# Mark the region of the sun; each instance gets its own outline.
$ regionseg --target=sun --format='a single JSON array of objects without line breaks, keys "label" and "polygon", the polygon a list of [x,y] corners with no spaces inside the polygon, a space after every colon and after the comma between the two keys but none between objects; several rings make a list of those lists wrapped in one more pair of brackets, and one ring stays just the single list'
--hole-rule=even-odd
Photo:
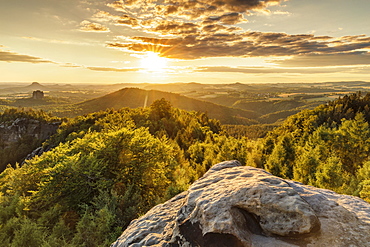
[{"label": "sun", "polygon": [[153,52],[147,52],[145,56],[141,59],[141,67],[147,71],[152,72],[164,72],[164,71],[167,67],[167,59],[159,56],[157,53]]}]

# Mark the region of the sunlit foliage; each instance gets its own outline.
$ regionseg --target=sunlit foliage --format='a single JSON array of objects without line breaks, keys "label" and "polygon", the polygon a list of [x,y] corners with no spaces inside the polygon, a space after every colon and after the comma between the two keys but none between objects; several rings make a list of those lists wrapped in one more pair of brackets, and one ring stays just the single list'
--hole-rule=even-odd
[{"label": "sunlit foliage", "polygon": [[359,196],[369,201],[369,183],[370,175],[368,166],[370,151],[370,130],[369,126],[370,116],[370,94],[364,95],[357,93],[320,106],[310,111],[306,110],[287,119],[284,123],[269,134],[260,148],[261,152],[262,167],[275,175],[291,179],[315,186],[330,189],[337,192]]},{"label": "sunlit foliage", "polygon": [[[30,231],[34,233],[29,241],[29,246],[107,246],[116,239],[131,220],[143,214],[156,204],[162,202],[183,191],[215,162],[227,159],[245,159],[246,152],[243,151],[243,143],[219,134],[221,130],[220,124],[216,121],[208,118],[205,113],[187,112],[173,108],[166,100],[158,100],[148,108],[109,110],[82,116],[63,122],[57,133],[43,145],[54,148],[40,156],[28,161],[21,167],[8,167],[0,176],[0,241],[7,246],[24,246]],[[195,157],[192,150],[198,145],[208,146],[205,162]]]},{"label": "sunlit foliage", "polygon": [[[187,189],[190,184],[204,174],[212,165],[225,160],[239,160],[242,164],[263,168],[277,176],[328,189],[341,193],[356,195],[370,202],[370,127],[370,95],[354,94],[318,107],[313,110],[305,110],[289,118],[280,126],[265,135],[270,126],[256,126],[246,129],[240,126],[221,126],[219,122],[209,118],[205,113],[184,111],[174,108],[165,100],[156,101],[148,108],[108,110],[77,117],[63,122],[55,135],[43,144],[53,149],[28,161],[21,167],[9,167],[0,174],[0,243],[6,246],[107,246],[116,239],[132,219],[142,215],[155,205],[162,202]],[[255,133],[245,135],[248,130]]]}]

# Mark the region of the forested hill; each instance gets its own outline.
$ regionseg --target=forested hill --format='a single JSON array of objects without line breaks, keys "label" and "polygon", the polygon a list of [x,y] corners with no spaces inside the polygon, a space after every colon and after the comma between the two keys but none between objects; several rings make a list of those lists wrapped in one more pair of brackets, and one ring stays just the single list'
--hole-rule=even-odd
[{"label": "forested hill", "polygon": [[234,159],[246,161],[246,149],[244,139],[237,139],[223,135],[219,121],[209,119],[205,113],[188,112],[172,107],[167,100],[156,101],[148,108],[125,109],[103,111],[71,119],[63,123],[56,134],[43,145],[56,147],[27,162],[21,167],[9,167],[0,174],[0,243],[4,246],[109,246],[121,233],[131,220],[143,214],[156,204],[164,201],[184,190],[211,166],[220,161]]},{"label": "forested hill", "polygon": [[370,201],[370,124],[370,94],[364,95],[357,93],[339,99],[311,110],[306,110],[288,118],[282,125],[271,132],[263,141],[260,151],[261,155],[257,159],[256,165],[262,167],[275,175],[319,187],[330,189],[340,193],[355,195],[359,196]]},{"label": "forested hill", "polygon": [[227,160],[238,160],[244,165],[259,167],[281,177],[347,194],[356,195],[370,202],[370,95],[356,94],[344,97],[311,110],[306,110],[288,118],[282,125],[269,133],[265,138],[254,140],[235,134],[236,138],[229,135],[219,121],[209,118],[206,113],[182,110],[174,107],[164,99],[155,101],[147,108],[126,108],[96,112],[66,120],[60,126],[56,133],[43,144],[54,148],[16,168],[9,167],[0,174],[0,242],[5,246],[109,246],[122,232],[131,220],[143,214],[156,204],[160,203],[185,190],[214,164]]},{"label": "forested hill", "polygon": [[82,103],[76,104],[76,106],[82,114],[90,113],[108,109],[119,109],[125,107],[134,108],[151,106],[150,105],[155,101],[163,98],[170,102],[172,106],[178,108],[189,111],[193,111],[206,112],[210,118],[214,118],[219,120],[225,124],[246,124],[244,125],[258,124],[258,122],[250,119],[257,119],[261,114],[249,110],[237,109],[224,106],[183,96],[179,94],[154,90],[146,90],[135,88],[125,88],[115,92],[98,98],[86,101]]}]

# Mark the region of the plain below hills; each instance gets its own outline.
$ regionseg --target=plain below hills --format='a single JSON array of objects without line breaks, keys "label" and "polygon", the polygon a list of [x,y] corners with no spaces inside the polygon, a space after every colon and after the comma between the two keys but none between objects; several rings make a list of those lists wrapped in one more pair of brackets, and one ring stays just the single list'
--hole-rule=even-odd
[{"label": "plain below hills", "polygon": [[[341,96],[359,91],[366,92],[370,86],[370,82],[340,82],[288,84],[284,83],[268,84],[244,84],[240,83],[224,84],[179,83],[159,84],[139,83],[141,84],[128,83],[97,85],[99,84],[41,84],[36,82],[27,85],[19,83],[0,84],[0,112],[10,108],[30,108],[47,112],[60,117],[73,117],[87,113],[113,108],[118,109],[124,107],[135,108],[149,106],[156,100],[163,98],[171,102],[174,107],[192,111],[207,112],[209,117],[218,119],[224,124],[243,125],[268,124],[279,125],[289,116],[306,109],[312,109],[321,104],[325,104]],[[42,90],[45,94],[44,99],[32,99],[33,90]]]},{"label": "plain below hills", "polygon": [[288,99],[277,100],[255,99],[249,99],[237,100],[234,104],[230,105],[220,99],[216,102],[212,102],[207,99],[198,99],[180,94],[155,90],[147,90],[136,88],[125,88],[118,91],[74,105],[74,111],[71,116],[80,115],[108,109],[119,109],[125,107],[134,108],[150,106],[154,101],[164,98],[171,103],[173,107],[189,111],[194,111],[205,112],[211,118],[219,119],[222,124],[243,125],[268,124],[274,124],[285,119],[289,116],[299,112],[304,109],[311,109],[325,102],[319,101],[310,102],[305,99],[294,97]]}]

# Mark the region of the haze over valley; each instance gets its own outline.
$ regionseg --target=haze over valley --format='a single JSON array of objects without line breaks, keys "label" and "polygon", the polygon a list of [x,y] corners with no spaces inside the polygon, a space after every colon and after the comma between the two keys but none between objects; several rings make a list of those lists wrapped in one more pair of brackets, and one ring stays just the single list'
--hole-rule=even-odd
[{"label": "haze over valley", "polygon": [[[357,81],[359,82],[335,82],[298,84],[294,83],[276,84],[244,84],[240,83],[224,84],[181,83],[159,84],[144,83],[138,84],[132,83],[110,84],[57,84],[47,83],[43,84],[36,82],[15,84],[11,87],[7,84],[0,84],[0,106],[2,110],[13,107],[40,109],[60,117],[71,117],[112,108],[117,109],[124,107],[136,108],[149,106],[156,100],[164,98],[174,106],[185,110],[207,112],[210,117],[215,118],[226,124],[240,124],[244,125],[263,124],[278,124],[287,117],[305,109],[312,109],[318,105],[326,103],[344,95],[360,91],[366,93],[370,87],[370,82]],[[32,93],[38,90],[42,91],[44,95],[43,99],[32,99]]]}]

